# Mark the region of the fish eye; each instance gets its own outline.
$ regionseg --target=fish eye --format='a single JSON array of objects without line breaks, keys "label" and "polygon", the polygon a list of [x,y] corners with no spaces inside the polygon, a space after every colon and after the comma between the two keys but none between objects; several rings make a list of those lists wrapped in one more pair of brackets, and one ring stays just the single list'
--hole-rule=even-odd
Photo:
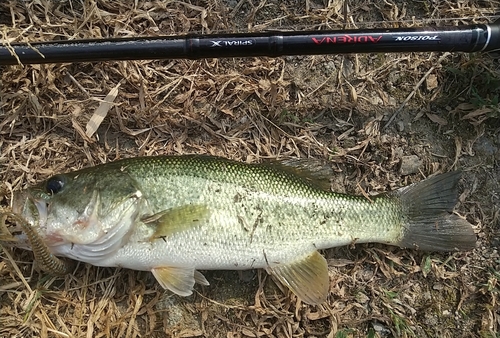
[{"label": "fish eye", "polygon": [[52,195],[56,194],[62,190],[65,184],[65,179],[61,176],[54,176],[47,181],[46,186],[46,192]]}]

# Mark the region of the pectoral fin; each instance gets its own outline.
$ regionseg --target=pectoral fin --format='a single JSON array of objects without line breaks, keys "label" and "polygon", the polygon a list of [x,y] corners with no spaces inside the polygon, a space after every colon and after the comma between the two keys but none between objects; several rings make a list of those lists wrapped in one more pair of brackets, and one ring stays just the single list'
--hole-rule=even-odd
[{"label": "pectoral fin", "polygon": [[209,284],[205,277],[199,272],[192,268],[170,267],[160,267],[154,268],[151,271],[156,279],[164,289],[168,289],[178,295],[183,296],[188,296],[192,294],[192,290],[195,283],[196,282],[202,285],[209,285]]},{"label": "pectoral fin", "polygon": [[147,224],[150,224],[155,227],[155,231],[150,240],[167,237],[175,233],[190,229],[198,225],[209,217],[209,209],[204,205],[186,205],[164,210],[154,215],[143,218],[142,221]]},{"label": "pectoral fin", "polygon": [[267,271],[278,279],[281,283],[285,285],[302,300],[306,303],[316,305],[325,302],[329,291],[329,282],[328,269],[326,259],[316,251],[287,264],[280,264],[268,268]]}]

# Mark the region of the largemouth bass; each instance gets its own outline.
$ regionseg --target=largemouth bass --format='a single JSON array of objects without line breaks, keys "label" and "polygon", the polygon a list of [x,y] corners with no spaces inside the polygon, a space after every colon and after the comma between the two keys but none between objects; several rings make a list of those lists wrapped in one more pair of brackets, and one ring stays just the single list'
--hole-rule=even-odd
[{"label": "largemouth bass", "polygon": [[30,247],[46,269],[53,272],[65,272],[56,255],[101,266],[151,271],[161,286],[181,296],[190,296],[195,282],[208,286],[208,282],[199,270],[222,269],[234,270],[264,268],[306,303],[319,304],[326,300],[329,289],[327,261],[317,250],[356,243],[378,242],[402,247],[433,251],[472,250],[475,246],[476,238],[470,223],[451,212],[456,202],[459,171],[442,174],[400,189],[368,198],[335,193],[321,187],[297,174],[298,169],[292,166],[265,164],[246,164],[215,157],[199,156],[161,156],[127,159],[55,176],[14,196],[13,209],[28,236],[19,236],[16,245]]}]

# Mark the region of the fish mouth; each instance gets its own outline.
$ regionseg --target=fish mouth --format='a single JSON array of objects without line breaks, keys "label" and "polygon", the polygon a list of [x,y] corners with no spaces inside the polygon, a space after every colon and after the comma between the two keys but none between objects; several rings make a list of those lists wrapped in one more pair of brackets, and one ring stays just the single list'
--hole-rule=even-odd
[{"label": "fish mouth", "polygon": [[[11,208],[12,212],[23,219],[33,227],[40,228],[45,228],[48,216],[48,203],[42,199],[33,197],[33,195],[26,191],[14,193]],[[24,243],[27,239],[25,235],[21,226],[17,225],[9,228],[14,237]]]},{"label": "fish mouth", "polygon": [[[15,193],[13,197],[11,218],[15,219],[16,227],[24,231],[20,234],[12,234],[17,241],[14,246],[27,249],[32,250],[35,258],[42,270],[46,271],[52,274],[61,275],[67,274],[70,270],[70,265],[66,262],[59,259],[52,254],[51,245],[46,241],[46,229],[48,210],[48,204],[42,199],[38,199],[27,192]],[[40,227],[45,228],[40,231]],[[43,233],[45,236],[41,236]]]}]

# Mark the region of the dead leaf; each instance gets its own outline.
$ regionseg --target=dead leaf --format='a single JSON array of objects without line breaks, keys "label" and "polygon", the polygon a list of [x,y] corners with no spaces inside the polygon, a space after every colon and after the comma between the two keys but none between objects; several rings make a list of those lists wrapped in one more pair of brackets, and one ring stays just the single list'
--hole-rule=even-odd
[{"label": "dead leaf", "polygon": [[95,111],[93,115],[86,125],[86,131],[85,133],[89,138],[93,136],[111,108],[113,107],[113,103],[116,98],[118,94],[118,90],[121,84],[120,82],[119,84],[110,90],[110,91]]},{"label": "dead leaf", "polygon": [[27,95],[29,95],[29,100],[33,107],[37,115],[41,113],[43,110],[42,106],[39,101],[37,97],[32,93],[31,92]]},{"label": "dead leaf", "polygon": [[75,130],[83,139],[89,143],[93,143],[93,141],[83,130],[83,129],[75,118],[72,118],[72,125]]},{"label": "dead leaf", "polygon": [[454,168],[455,168],[456,164],[457,164],[461,154],[462,148],[462,144],[461,140],[458,136],[456,137],[455,138],[455,146],[456,144],[455,158],[454,162],[451,167]]},{"label": "dead leaf", "polygon": [[444,126],[448,124],[448,121],[445,119],[435,114],[430,113],[426,113],[427,117],[432,121],[439,124]]},{"label": "dead leaf", "polygon": [[206,20],[208,14],[207,10],[203,7],[190,4],[189,3],[181,2],[181,4],[193,10],[201,12],[200,13],[200,18],[202,27],[203,27],[209,31],[210,31],[208,28],[208,24]]},{"label": "dead leaf", "polygon": [[312,321],[322,319],[330,316],[330,313],[321,310],[317,312],[307,312],[306,315],[307,318]]},{"label": "dead leaf", "polygon": [[461,118],[463,120],[472,119],[479,116],[490,113],[494,110],[493,109],[485,107],[474,110]]},{"label": "dead leaf", "polygon": [[358,100],[358,96],[355,88],[348,82],[350,89],[350,98],[353,105],[356,105]]},{"label": "dead leaf", "polygon": [[470,110],[474,109],[475,106],[473,104],[469,103],[462,103],[458,105],[455,110],[459,110],[463,111]]},{"label": "dead leaf", "polygon": [[145,101],[145,86],[143,81],[141,81],[139,89],[139,101],[141,110],[144,110],[146,106]]}]

